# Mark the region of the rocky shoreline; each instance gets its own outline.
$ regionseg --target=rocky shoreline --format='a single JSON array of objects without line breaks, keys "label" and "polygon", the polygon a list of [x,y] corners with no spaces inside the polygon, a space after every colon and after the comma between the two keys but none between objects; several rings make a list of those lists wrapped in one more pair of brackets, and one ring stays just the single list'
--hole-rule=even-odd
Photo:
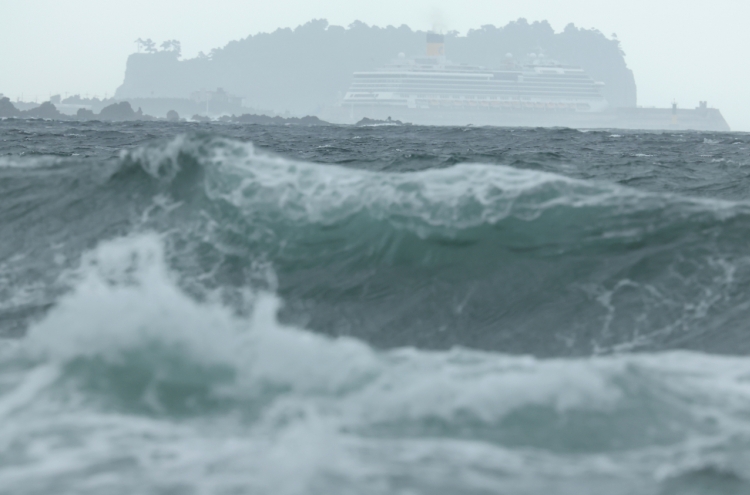
[{"label": "rocky shoreline", "polygon": [[164,118],[155,117],[144,113],[140,107],[134,111],[129,101],[116,102],[102,108],[98,113],[86,108],[78,108],[76,115],[68,115],[60,112],[53,102],[47,101],[36,107],[25,110],[20,110],[6,97],[1,97],[0,102],[0,118],[21,119],[40,119],[70,121],[157,121],[184,122],[188,121],[199,122],[221,122],[272,125],[332,125],[314,116],[294,117],[286,117],[249,114],[244,114],[239,116],[227,115],[214,119],[200,115],[194,115],[189,119],[181,118],[176,111],[170,110]]}]

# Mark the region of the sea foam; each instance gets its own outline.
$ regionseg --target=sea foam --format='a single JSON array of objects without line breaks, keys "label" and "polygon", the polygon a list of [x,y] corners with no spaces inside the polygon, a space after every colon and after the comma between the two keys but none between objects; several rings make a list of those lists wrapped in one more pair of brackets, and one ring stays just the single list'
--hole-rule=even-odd
[{"label": "sea foam", "polygon": [[217,303],[195,300],[180,289],[168,265],[161,236],[147,232],[106,242],[85,255],[75,275],[75,285],[19,344],[7,348],[0,372],[0,437],[4,451],[13,450],[14,462],[0,465],[0,485],[14,493],[78,493],[176,490],[197,493],[346,493],[365,485],[365,493],[425,492],[444,487],[474,494],[489,490],[536,491],[556,486],[584,493],[591,485],[615,494],[626,480],[650,491],[685,474],[716,468],[742,481],[750,475],[744,454],[750,441],[750,430],[743,418],[750,412],[750,365],[747,360],[682,352],[578,359],[539,359],[459,349],[434,353],[410,348],[382,352],[354,339],[325,337],[278,322],[279,297],[258,291],[254,296],[252,315],[244,317]]}]

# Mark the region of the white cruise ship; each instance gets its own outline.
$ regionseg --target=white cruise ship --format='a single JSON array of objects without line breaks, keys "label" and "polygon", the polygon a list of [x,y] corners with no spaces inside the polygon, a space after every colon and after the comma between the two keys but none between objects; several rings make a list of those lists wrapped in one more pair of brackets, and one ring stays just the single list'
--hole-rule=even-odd
[{"label": "white cruise ship", "polygon": [[349,121],[364,117],[381,118],[388,116],[416,123],[491,124],[499,120],[516,119],[530,113],[538,118],[545,114],[588,113],[605,111],[608,105],[603,95],[603,83],[596,82],[580,68],[547,61],[532,55],[532,64],[520,65],[508,54],[504,67],[493,69],[449,62],[444,55],[443,35],[429,33],[427,37],[427,56],[422,58],[407,58],[402,54],[390,64],[377,70],[353,73],[353,82],[340,104],[340,115],[349,115]]},{"label": "white cruise ship", "polygon": [[451,63],[445,57],[443,35],[428,33],[427,38],[427,52],[424,58],[408,58],[402,54],[388,65],[372,71],[354,72],[349,89],[337,104],[325,107],[319,116],[325,121],[343,124],[353,124],[363,119],[390,121],[396,120],[419,125],[437,125],[460,126],[468,125],[591,128],[620,128],[633,129],[730,131],[720,111],[702,102],[696,109],[660,108],[611,108],[604,95],[604,84],[593,80],[582,68],[558,63],[531,54],[523,65],[508,54],[502,67],[490,68]]}]

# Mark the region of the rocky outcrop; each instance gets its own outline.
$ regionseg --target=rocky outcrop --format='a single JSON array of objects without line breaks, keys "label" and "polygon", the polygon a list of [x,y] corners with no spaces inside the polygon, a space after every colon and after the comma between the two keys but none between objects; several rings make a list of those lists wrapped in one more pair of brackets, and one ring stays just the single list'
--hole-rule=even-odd
[{"label": "rocky outcrop", "polygon": [[399,120],[394,120],[389,117],[385,120],[372,119],[365,117],[356,123],[355,126],[366,126],[389,125],[393,126],[410,125],[406,124]]},{"label": "rocky outcrop", "polygon": [[254,124],[273,125],[284,125],[288,124],[314,126],[321,125],[332,125],[314,116],[307,116],[299,118],[294,117],[286,118],[278,116],[271,117],[264,115],[245,114],[238,117],[233,117],[227,120],[234,122]]},{"label": "rocky outcrop", "polygon": [[0,118],[16,118],[21,117],[21,113],[11,102],[9,98],[5,97],[0,98]]},{"label": "rocky outcrop", "polygon": [[[243,96],[245,105],[301,114],[317,114],[323,106],[335,103],[347,91],[353,71],[371,70],[387,63],[402,52],[409,56],[419,56],[425,53],[425,32],[411,30],[408,26],[382,28],[355,22],[347,28],[328,25],[326,20],[316,20],[294,29],[280,29],[272,33],[262,33],[233,42],[207,56],[181,61],[173,52],[141,53],[131,55],[128,59],[124,81],[117,91],[117,98],[189,98],[191,94],[205,88],[223,87],[229,93]],[[519,60],[532,52],[541,52],[561,62],[582,66],[594,79],[605,83],[605,95],[614,107],[636,107],[636,88],[633,74],[628,68],[618,40],[608,38],[596,30],[579,29],[571,24],[561,32],[555,32],[547,22],[529,23],[522,19],[502,27],[488,26],[469,31],[465,36],[457,33],[448,33],[445,38],[446,56],[454,62],[496,67],[502,64],[508,52]]]},{"label": "rocky outcrop", "polygon": [[43,103],[39,106],[35,108],[22,112],[22,116],[28,118],[54,119],[59,120],[64,120],[68,118],[62,115],[57,109],[54,104],[48,101]]},{"label": "rocky outcrop", "polygon": [[137,119],[137,114],[133,110],[129,102],[125,101],[122,101],[103,108],[98,115],[98,119],[102,120],[117,121],[128,121]]},{"label": "rocky outcrop", "polygon": [[76,119],[81,120],[92,120],[96,119],[96,116],[92,110],[87,109],[83,108],[79,108],[77,111],[76,115]]}]

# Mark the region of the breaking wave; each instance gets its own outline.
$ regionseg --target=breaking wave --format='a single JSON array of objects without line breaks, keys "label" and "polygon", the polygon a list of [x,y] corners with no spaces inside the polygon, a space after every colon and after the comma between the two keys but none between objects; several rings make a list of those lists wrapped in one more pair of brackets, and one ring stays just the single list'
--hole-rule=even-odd
[{"label": "breaking wave", "polygon": [[[0,493],[311,494],[488,494],[736,494],[750,492],[750,376],[747,290],[750,286],[750,202],[696,198],[493,164],[472,163],[412,172],[371,171],[292,160],[256,151],[252,144],[204,135],[187,135],[139,147],[109,160],[37,157],[0,158],[0,381]],[[423,165],[432,155],[413,157]]]},{"label": "breaking wave", "polygon": [[[744,295],[750,279],[746,240],[750,235],[750,203],[693,198],[667,193],[644,192],[608,183],[573,179],[555,174],[496,165],[470,164],[407,173],[377,172],[295,161],[258,152],[250,144],[194,134],[124,152],[118,160],[96,164],[59,160],[34,167],[37,190],[27,195],[28,183],[21,179],[6,195],[11,218],[4,228],[24,255],[0,266],[0,275],[26,286],[5,295],[9,309],[0,315],[6,334],[22,334],[30,321],[47,311],[70,284],[60,278],[86,251],[103,240],[146,230],[159,233],[165,241],[168,262],[183,289],[200,300],[218,298],[241,313],[248,310],[243,294],[249,289],[263,289],[285,300],[280,321],[332,336],[353,336],[381,349],[408,346],[445,350],[457,345],[478,349],[543,356],[581,356],[632,350],[687,349],[726,353],[746,353],[750,348],[746,322],[750,320],[750,307]],[[29,171],[16,167],[8,170],[20,176]]]},{"label": "breaking wave", "polygon": [[352,338],[327,336],[278,321],[279,297],[263,290],[246,292],[247,315],[213,300],[198,301],[179,287],[179,274],[169,267],[165,235],[146,231],[107,241],[85,254],[67,278],[72,288],[21,338],[0,349],[0,436],[5,454],[0,469],[0,492],[17,494],[68,493],[383,493],[631,493],[634,486],[641,493],[740,493],[750,487],[750,426],[750,364],[746,359],[682,352],[561,359],[541,359],[457,348],[447,351],[427,351],[411,347],[382,351]]}]

